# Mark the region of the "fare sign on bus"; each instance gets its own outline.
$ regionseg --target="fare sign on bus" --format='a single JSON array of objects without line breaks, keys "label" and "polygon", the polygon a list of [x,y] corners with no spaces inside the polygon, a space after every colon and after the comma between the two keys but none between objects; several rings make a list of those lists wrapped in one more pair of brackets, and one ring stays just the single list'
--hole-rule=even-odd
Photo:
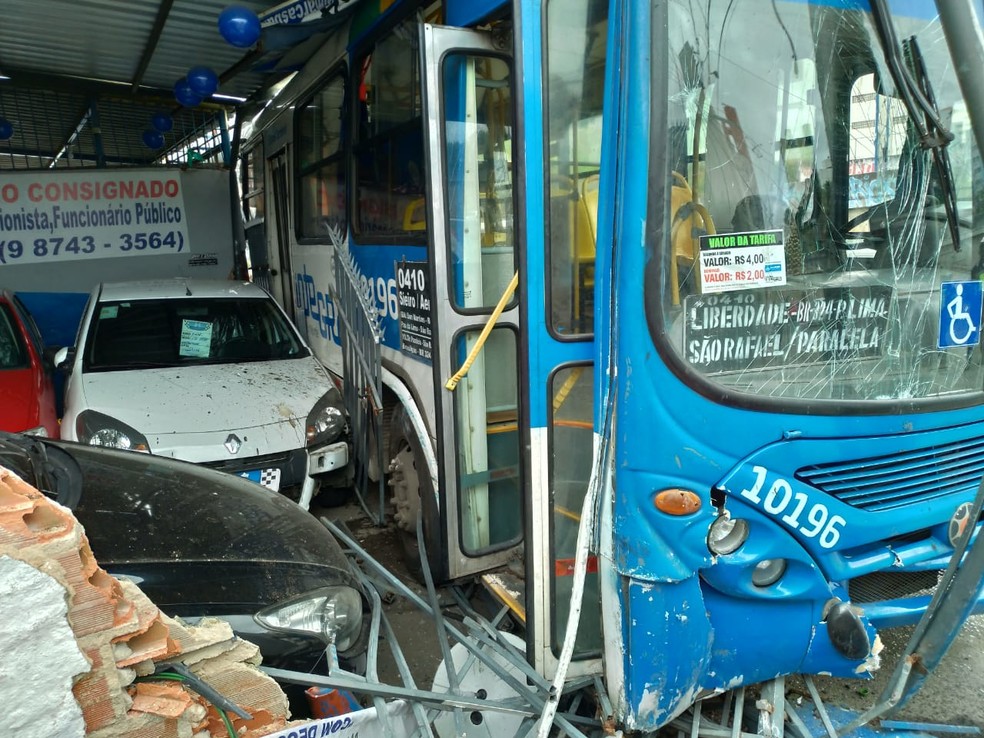
[{"label": "fare sign on bus", "polygon": [[818,363],[836,359],[864,358],[882,355],[885,346],[892,290],[884,286],[851,286],[853,287],[808,290],[778,289],[720,295],[691,295],[686,298],[685,349],[688,362],[706,373]]},{"label": "fare sign on bus", "polygon": [[738,290],[778,286],[786,284],[786,272],[783,230],[762,231],[705,235],[700,237],[699,269],[702,294],[710,294]]}]

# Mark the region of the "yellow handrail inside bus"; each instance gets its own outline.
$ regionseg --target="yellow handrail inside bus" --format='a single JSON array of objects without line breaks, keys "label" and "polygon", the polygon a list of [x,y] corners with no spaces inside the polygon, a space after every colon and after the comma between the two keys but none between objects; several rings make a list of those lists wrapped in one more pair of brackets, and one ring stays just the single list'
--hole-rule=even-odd
[{"label": "yellow handrail inside bus", "polygon": [[445,387],[450,391],[454,391],[460,381],[467,373],[477,357],[495,324],[518,286],[518,270],[513,276],[485,325],[474,346],[458,371],[446,381]]},{"label": "yellow handrail inside bus", "polygon": [[576,367],[571,373],[556,393],[553,399],[553,408],[554,412],[558,411],[564,402],[583,372],[583,367]]}]

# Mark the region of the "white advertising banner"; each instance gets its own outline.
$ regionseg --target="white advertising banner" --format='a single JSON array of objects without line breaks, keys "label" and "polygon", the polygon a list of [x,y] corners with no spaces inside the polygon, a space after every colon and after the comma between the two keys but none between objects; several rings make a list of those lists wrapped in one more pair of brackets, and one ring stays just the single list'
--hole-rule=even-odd
[{"label": "white advertising banner", "polygon": [[179,254],[189,250],[188,222],[180,173],[166,170],[88,170],[47,171],[0,180],[0,265],[55,263],[116,257]]},{"label": "white advertising banner", "polygon": [[324,13],[337,13],[354,4],[355,0],[289,0],[263,11],[259,15],[260,24],[262,28],[278,25],[291,25],[301,23],[311,19],[320,19]]}]

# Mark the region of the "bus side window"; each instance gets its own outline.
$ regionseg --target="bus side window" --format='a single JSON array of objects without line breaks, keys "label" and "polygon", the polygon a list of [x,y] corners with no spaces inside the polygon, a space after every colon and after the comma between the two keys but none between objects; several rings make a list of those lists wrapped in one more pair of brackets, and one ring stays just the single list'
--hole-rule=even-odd
[{"label": "bus side window", "polygon": [[356,135],[353,153],[355,172],[354,232],[361,240],[376,241],[385,236],[416,242],[426,242],[425,219],[425,178],[421,84],[416,21],[410,20],[402,23],[377,41],[373,48],[354,65],[356,76]]},{"label": "bus side window", "polygon": [[298,195],[297,235],[302,238],[324,238],[332,227],[345,229],[346,219],[344,140],[346,136],[345,77],[339,72],[329,77],[310,98],[300,104],[297,109],[295,135],[298,177],[296,187]]}]

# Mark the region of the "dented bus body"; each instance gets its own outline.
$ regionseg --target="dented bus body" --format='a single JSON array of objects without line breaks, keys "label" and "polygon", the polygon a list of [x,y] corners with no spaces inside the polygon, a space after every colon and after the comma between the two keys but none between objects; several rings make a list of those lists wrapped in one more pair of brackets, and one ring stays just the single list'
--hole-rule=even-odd
[{"label": "dented bus body", "polygon": [[[620,726],[653,731],[708,694],[797,672],[866,678],[879,664],[879,631],[920,620],[956,547],[978,528],[973,503],[984,468],[984,354],[981,347],[984,199],[982,81],[954,62],[954,43],[932,0],[790,0],[720,3],[673,0],[518,0],[513,2],[353,3],[323,48],[258,117],[244,153],[244,205],[255,273],[266,277],[323,362],[341,375],[378,349],[379,399],[366,389],[348,412],[384,422],[352,423],[367,453],[365,480],[388,468],[396,503],[395,523],[410,536],[420,515],[435,577],[450,581],[489,573],[494,584],[523,571],[517,586],[502,586],[525,630],[528,659],[544,676],[602,674]],[[962,0],[947,9],[974,30],[984,16],[979,0]],[[361,337],[344,329],[359,317],[372,327]],[[964,585],[976,610],[979,581]]]}]

